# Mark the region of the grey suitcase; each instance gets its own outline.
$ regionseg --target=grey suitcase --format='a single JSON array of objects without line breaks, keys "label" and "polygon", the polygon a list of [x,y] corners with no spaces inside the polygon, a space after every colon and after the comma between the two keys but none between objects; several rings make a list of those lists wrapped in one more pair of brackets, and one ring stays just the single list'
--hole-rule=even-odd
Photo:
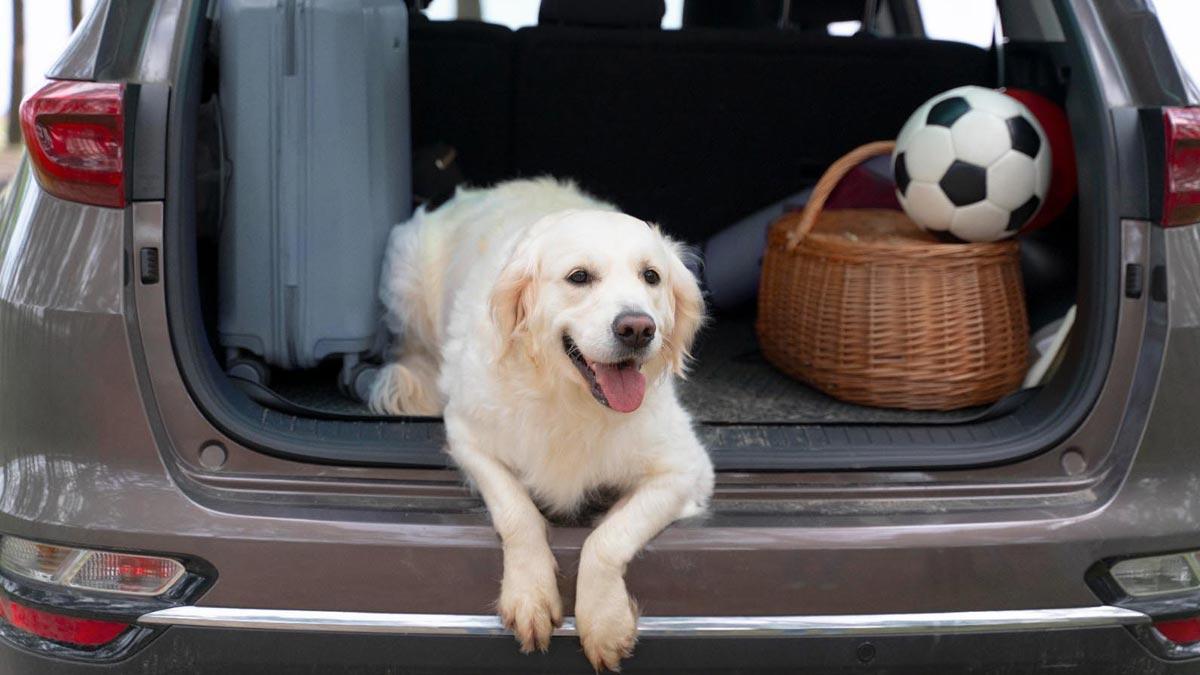
[{"label": "grey suitcase", "polygon": [[265,384],[267,371],[260,362],[288,369],[309,368],[330,357],[343,359],[341,384],[351,392],[361,388],[362,360],[377,353],[382,343],[378,294],[379,268],[390,227],[409,218],[412,203],[408,83],[408,10],[404,0],[221,0],[219,19],[220,96],[230,174],[220,239],[218,332],[230,373]]}]

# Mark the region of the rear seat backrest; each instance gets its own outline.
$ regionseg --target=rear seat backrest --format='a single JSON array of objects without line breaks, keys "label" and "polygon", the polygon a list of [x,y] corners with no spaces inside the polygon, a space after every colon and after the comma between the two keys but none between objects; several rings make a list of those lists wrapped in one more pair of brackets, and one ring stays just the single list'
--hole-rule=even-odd
[{"label": "rear seat backrest", "polygon": [[816,178],[829,163],[858,144],[893,137],[910,112],[931,95],[954,86],[989,81],[990,66],[985,50],[956,43],[901,39],[839,38],[767,31],[693,30],[616,30],[540,26],[516,32],[513,121],[513,169],[521,176],[549,174],[576,179],[582,186],[639,217],[657,221],[684,238],[697,242],[747,213],[795,192]]},{"label": "rear seat backrest", "polygon": [[413,148],[419,149],[438,142],[450,143],[458,150],[458,163],[472,184],[489,184],[511,177],[513,76],[513,32],[506,27],[470,21],[429,21],[415,15],[410,30],[410,69]]},{"label": "rear seat backrest", "polygon": [[411,28],[412,108],[414,148],[445,141],[458,149],[459,162],[469,182],[481,186],[517,176],[553,175],[570,178],[635,215],[660,222],[676,234],[696,243],[746,214],[796,192],[815,179],[829,163],[859,143],[893,137],[911,110],[931,95],[957,85],[989,83],[991,68],[986,51],[964,44],[908,39],[840,38],[771,31],[685,29],[680,31],[542,26],[512,32],[505,27],[467,21],[433,22],[417,19]]}]

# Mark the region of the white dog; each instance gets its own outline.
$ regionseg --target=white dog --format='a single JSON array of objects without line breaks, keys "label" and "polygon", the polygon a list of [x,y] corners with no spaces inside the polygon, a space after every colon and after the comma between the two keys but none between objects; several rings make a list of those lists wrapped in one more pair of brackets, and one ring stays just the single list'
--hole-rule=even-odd
[{"label": "white dog", "polygon": [[484,499],[503,544],[504,569],[497,611],[525,650],[545,649],[563,614],[543,511],[569,515],[600,489],[617,489],[622,495],[582,546],[574,616],[586,655],[596,668],[615,668],[634,646],[637,611],[623,583],[625,567],[647,542],[672,521],[704,512],[713,487],[713,467],[676,396],[673,377],[682,374],[694,335],[703,320],[703,303],[696,280],[681,260],[681,247],[654,228],[580,192],[572,184],[540,179],[508,182],[489,189],[464,190],[431,214],[423,210],[393,231],[386,256],[382,293],[390,329],[400,338],[372,390],[372,408],[389,414],[444,414],[450,454]]}]

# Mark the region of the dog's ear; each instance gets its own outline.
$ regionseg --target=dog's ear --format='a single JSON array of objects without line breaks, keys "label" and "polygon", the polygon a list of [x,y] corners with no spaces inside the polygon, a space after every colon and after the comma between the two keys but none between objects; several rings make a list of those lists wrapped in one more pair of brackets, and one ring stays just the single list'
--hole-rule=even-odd
[{"label": "dog's ear", "polygon": [[506,355],[515,341],[528,332],[528,325],[536,300],[536,284],[537,264],[528,247],[518,246],[501,272],[493,288],[489,301],[490,312],[500,343],[498,353],[501,359]]},{"label": "dog's ear", "polygon": [[669,268],[667,272],[670,293],[669,298],[672,318],[663,345],[669,364],[675,374],[684,376],[690,356],[690,351],[697,333],[705,321],[705,308],[701,291],[695,276],[684,261],[697,259],[696,254],[686,247],[660,232],[669,256]]}]

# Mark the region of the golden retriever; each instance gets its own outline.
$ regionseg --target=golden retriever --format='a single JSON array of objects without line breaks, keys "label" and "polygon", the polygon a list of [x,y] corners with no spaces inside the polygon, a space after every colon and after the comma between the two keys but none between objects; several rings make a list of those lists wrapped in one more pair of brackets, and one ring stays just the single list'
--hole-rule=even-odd
[{"label": "golden retriever", "polygon": [[444,414],[450,455],[484,499],[503,545],[504,565],[498,612],[526,652],[545,648],[564,615],[543,510],[551,515],[572,514],[595,492],[614,489],[622,495],[583,544],[577,581],[575,622],[586,655],[595,668],[616,668],[635,643],[637,612],[624,583],[625,567],[649,540],[674,520],[704,512],[713,488],[713,467],[676,395],[674,379],[683,373],[692,341],[705,316],[697,281],[681,260],[682,248],[655,228],[579,191],[574,185],[545,178],[507,182],[488,189],[463,189],[433,213],[422,211],[393,231],[386,254],[381,294],[395,341],[390,360],[372,387],[372,408],[387,414]]}]

